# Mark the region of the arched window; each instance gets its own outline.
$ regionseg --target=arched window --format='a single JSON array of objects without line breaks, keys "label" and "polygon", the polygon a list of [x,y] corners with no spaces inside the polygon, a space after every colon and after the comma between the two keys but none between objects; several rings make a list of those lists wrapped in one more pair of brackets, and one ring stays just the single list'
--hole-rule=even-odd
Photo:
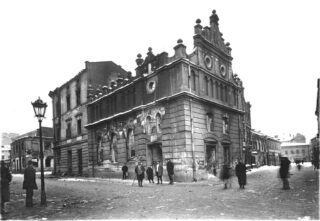
[{"label": "arched window", "polygon": [[225,102],[228,102],[229,101],[229,97],[228,99],[229,95],[229,90],[228,86],[225,86]]},{"label": "arched window", "polygon": [[204,83],[205,85],[204,84],[205,90],[205,95],[208,96],[209,94],[209,86],[208,88],[209,84],[208,79],[205,75],[204,79]]},{"label": "arched window", "polygon": [[210,79],[211,91],[211,95],[210,96],[214,98],[215,90],[215,85],[213,79]]},{"label": "arched window", "polygon": [[197,91],[196,90],[196,76],[194,71],[192,69],[191,74],[191,90]]},{"label": "arched window", "polygon": [[215,98],[218,99],[219,99],[219,86],[217,80],[215,83]]},{"label": "arched window", "polygon": [[224,87],[221,83],[220,88],[220,100],[223,101],[224,101]]}]

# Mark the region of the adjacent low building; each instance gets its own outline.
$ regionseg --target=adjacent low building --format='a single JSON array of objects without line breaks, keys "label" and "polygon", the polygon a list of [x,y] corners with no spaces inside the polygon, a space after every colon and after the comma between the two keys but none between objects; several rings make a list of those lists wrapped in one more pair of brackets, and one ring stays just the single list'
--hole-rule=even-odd
[{"label": "adjacent low building", "polygon": [[54,90],[49,92],[49,95],[52,100],[53,112],[54,144],[54,156],[55,160],[54,171],[55,174],[82,175],[88,175],[88,167],[91,160],[88,153],[88,137],[86,128],[83,126],[87,124],[87,109],[88,97],[95,93],[97,97],[105,90],[109,90],[109,88],[103,88],[104,82],[113,81],[119,77],[125,78],[128,74],[127,72],[118,65],[111,61],[92,62],[86,61],[85,64],[85,69],[81,70],[78,74]]},{"label": "adjacent low building", "polygon": [[280,147],[281,143],[277,138],[269,136],[258,131],[253,130],[251,131],[252,135],[252,146],[251,153],[252,155],[251,162],[248,163],[255,166],[272,165],[279,165],[279,159],[281,151],[280,152]]},{"label": "adjacent low building", "polygon": [[[11,167],[13,172],[22,172],[26,168],[28,160],[31,160],[36,170],[40,170],[40,144],[39,129],[23,134],[14,138],[11,144]],[[42,127],[42,138],[43,144],[44,162],[44,169],[52,172],[54,163],[52,147],[53,147],[53,129],[48,127]]]}]

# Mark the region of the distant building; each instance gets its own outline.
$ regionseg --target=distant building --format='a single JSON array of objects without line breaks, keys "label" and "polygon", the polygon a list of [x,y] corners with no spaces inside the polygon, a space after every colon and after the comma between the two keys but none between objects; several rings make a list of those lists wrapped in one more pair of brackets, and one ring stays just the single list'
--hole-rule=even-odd
[{"label": "distant building", "polygon": [[11,144],[13,138],[18,136],[20,134],[12,133],[2,133],[1,138],[1,144],[0,155],[0,159],[8,163],[10,163],[10,152],[11,148],[10,144]]},{"label": "distant building", "polygon": [[310,144],[296,143],[281,143],[281,156],[286,157],[292,162],[294,162],[298,160],[302,160],[306,162],[311,160],[310,151]]},{"label": "distant building", "polygon": [[[28,161],[31,160],[37,170],[40,170],[40,144],[39,129],[32,131],[14,138],[11,144],[11,167],[13,172],[22,172],[26,167]],[[52,170],[54,165],[53,160],[52,142],[53,140],[53,132],[52,128],[42,127],[42,139],[43,143],[44,163],[44,170]]]},{"label": "distant building", "polygon": [[266,165],[278,165],[279,163],[280,152],[280,147],[281,143],[277,138],[269,136],[258,131],[252,130],[252,154],[253,158],[251,163],[254,164],[259,167],[259,166]]},{"label": "distant building", "polygon": [[277,138],[273,137],[267,136],[267,164],[270,165],[279,165],[280,161],[281,149],[281,143]]},{"label": "distant building", "polygon": [[[70,175],[78,175],[87,174],[89,162],[93,160],[91,156],[88,153],[88,137],[86,128],[83,126],[87,124],[87,110],[88,96],[95,93],[97,97],[109,88],[103,87],[104,83],[109,81],[113,81],[119,77],[126,77],[128,73],[118,65],[111,61],[93,62],[86,61],[85,64],[85,69],[80,72],[74,77],[53,91],[50,91],[49,95],[52,99],[53,113],[54,143],[54,156],[55,158],[54,173],[66,173]],[[94,92],[91,88],[97,88]]]},{"label": "distant building", "polygon": [[219,28],[219,18],[214,10],[210,18],[210,26],[203,27],[199,18],[194,27],[194,48],[191,54],[186,54],[186,47],[181,39],[178,40],[171,58],[165,51],[155,56],[150,47],[144,60],[139,53],[137,59],[136,77],[126,79],[118,78],[117,82],[106,82],[106,88],[112,88],[104,91],[102,95],[97,97],[93,94],[88,105],[88,123],[86,127],[88,131],[89,155],[93,160],[89,170],[90,175],[110,177],[121,177],[121,168],[124,163],[128,164],[130,177],[134,177],[134,165],[139,158],[145,166],[152,166],[155,161],[162,161],[166,167],[166,161],[171,160],[175,165],[175,180],[188,182],[197,179],[207,179],[208,175],[213,173],[213,167],[220,168],[224,164],[231,166],[238,159],[244,157],[243,147],[245,134],[244,126],[250,129],[249,121],[247,126],[244,117],[246,110],[246,104],[242,82],[232,70],[232,61],[230,43],[225,43]]}]

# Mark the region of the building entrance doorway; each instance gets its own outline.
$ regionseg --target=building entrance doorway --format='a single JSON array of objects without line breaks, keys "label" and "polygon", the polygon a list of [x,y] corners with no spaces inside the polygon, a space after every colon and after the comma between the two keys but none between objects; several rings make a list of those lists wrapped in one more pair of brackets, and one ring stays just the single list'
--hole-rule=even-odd
[{"label": "building entrance doorway", "polygon": [[147,152],[147,166],[151,166],[153,163],[154,162],[158,162],[158,161],[162,162],[163,161],[162,150],[162,144],[160,143],[155,143],[157,144],[152,144],[148,145]]},{"label": "building entrance doorway", "polygon": [[205,160],[207,172],[211,174],[214,174],[214,169],[216,166],[216,144],[214,143],[206,143],[206,149]]}]

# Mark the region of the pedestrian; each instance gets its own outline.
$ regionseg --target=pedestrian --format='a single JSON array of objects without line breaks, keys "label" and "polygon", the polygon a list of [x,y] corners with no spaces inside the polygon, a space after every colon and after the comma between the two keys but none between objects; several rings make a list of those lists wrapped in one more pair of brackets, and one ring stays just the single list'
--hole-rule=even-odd
[{"label": "pedestrian", "polygon": [[239,160],[239,161],[236,166],[235,169],[236,175],[238,179],[238,184],[239,182],[240,189],[244,189],[244,187],[246,184],[247,177],[246,174],[246,167],[244,163],[243,164],[242,160]]},{"label": "pedestrian", "polygon": [[282,178],[283,185],[283,189],[286,190],[290,189],[289,183],[288,179],[290,175],[289,174],[290,163],[291,163],[288,159],[287,157],[281,157],[280,167],[279,172],[281,180]]},{"label": "pedestrian", "polygon": [[224,183],[224,189],[227,189],[228,187],[228,183],[230,188],[231,187],[230,176],[230,170],[228,166],[229,165],[224,164],[226,165],[223,165],[221,170],[220,173],[220,181],[221,179]]},{"label": "pedestrian", "polygon": [[139,187],[142,187],[144,176],[145,169],[141,162],[139,161],[137,166],[135,167],[135,171],[137,178]]},{"label": "pedestrian", "polygon": [[125,163],[124,166],[122,168],[123,175],[123,179],[126,179],[128,176],[128,168]]},{"label": "pedestrian", "polygon": [[169,184],[173,185],[174,168],[174,164],[172,163],[170,159],[169,159],[166,166],[167,166],[167,171],[169,178],[170,182]]},{"label": "pedestrian", "polygon": [[146,171],[148,180],[149,180],[149,183],[152,183],[150,182],[154,183],[154,178],[152,177],[154,177],[153,173],[153,169],[149,166]]},{"label": "pedestrian", "polygon": [[160,180],[162,185],[162,181],[163,169],[162,162],[158,161],[160,162],[156,163],[156,168],[155,168],[157,179],[157,183],[158,185]]},{"label": "pedestrian", "polygon": [[38,189],[36,182],[36,172],[34,168],[33,167],[33,163],[30,159],[30,161],[28,161],[28,165],[24,172],[24,176],[23,187],[26,191],[26,207],[33,207],[33,191],[34,189]]},{"label": "pedestrian", "polygon": [[12,179],[12,176],[10,171],[4,161],[1,161],[1,214],[5,214],[7,213],[5,209],[5,203],[10,201],[10,188],[9,186]]}]

